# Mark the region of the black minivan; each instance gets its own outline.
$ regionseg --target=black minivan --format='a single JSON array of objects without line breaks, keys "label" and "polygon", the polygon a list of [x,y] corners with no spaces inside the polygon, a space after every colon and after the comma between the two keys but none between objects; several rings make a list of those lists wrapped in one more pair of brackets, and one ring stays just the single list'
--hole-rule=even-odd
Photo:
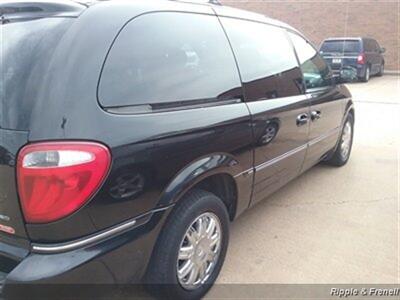
[{"label": "black minivan", "polygon": [[335,83],[329,68],[317,51],[299,32],[285,24],[259,15],[218,5],[163,0],[105,1],[85,5],[70,1],[12,1],[1,2],[0,161],[0,272],[4,294],[21,284],[148,284],[149,290],[162,298],[197,299],[206,293],[218,276],[227,251],[230,221],[319,162],[342,166],[349,160],[353,138],[354,110],[350,94],[346,87]]},{"label": "black minivan", "polygon": [[335,75],[345,80],[359,80],[367,83],[372,75],[382,76],[384,72],[385,61],[383,55],[385,48],[382,48],[375,39],[363,37],[357,37],[355,38],[331,38],[324,40],[320,47],[320,53],[322,56],[330,66],[334,74]]}]

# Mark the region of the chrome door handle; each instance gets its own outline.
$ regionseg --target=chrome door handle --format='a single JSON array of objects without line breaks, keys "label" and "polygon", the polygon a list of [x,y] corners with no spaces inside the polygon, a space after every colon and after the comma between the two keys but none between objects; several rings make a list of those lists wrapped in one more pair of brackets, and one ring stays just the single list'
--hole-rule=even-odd
[{"label": "chrome door handle", "polygon": [[311,114],[311,120],[313,121],[317,120],[321,118],[321,112],[319,111],[312,111]]},{"label": "chrome door handle", "polygon": [[303,114],[298,115],[296,119],[296,122],[297,126],[301,126],[307,123],[309,119],[309,117],[307,113],[303,113]]}]

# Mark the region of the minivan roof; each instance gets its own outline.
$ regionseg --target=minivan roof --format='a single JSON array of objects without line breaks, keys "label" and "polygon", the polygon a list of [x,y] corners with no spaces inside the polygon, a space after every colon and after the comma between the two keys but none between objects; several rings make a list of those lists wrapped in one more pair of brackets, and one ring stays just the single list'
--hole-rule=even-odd
[{"label": "minivan roof", "polygon": [[[56,16],[75,17],[80,15],[87,8],[106,2],[119,2],[120,4],[124,2],[128,5],[132,5],[132,2],[140,3],[141,2],[153,2],[149,0],[142,1],[122,0],[7,0],[0,2],[0,17],[7,19],[12,19],[27,18],[47,16]],[[253,20],[254,21],[265,22],[273,25],[290,29],[297,32],[297,30],[285,23],[265,16],[265,15],[221,5],[220,1],[214,0],[162,0],[165,1],[175,2],[177,4],[181,3],[184,5],[200,5],[209,6],[213,8],[217,15],[231,17]],[[154,3],[161,2],[160,1],[154,0]]]}]

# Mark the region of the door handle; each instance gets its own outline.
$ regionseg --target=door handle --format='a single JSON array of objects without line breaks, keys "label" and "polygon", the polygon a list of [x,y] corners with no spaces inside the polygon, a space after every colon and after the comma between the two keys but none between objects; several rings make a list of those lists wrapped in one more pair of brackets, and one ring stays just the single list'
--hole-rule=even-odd
[{"label": "door handle", "polygon": [[301,126],[307,123],[309,119],[309,117],[307,113],[303,113],[303,114],[298,115],[296,119],[296,122],[297,126]]},{"label": "door handle", "polygon": [[313,121],[317,120],[321,118],[321,111],[312,111],[311,114],[311,120]]}]

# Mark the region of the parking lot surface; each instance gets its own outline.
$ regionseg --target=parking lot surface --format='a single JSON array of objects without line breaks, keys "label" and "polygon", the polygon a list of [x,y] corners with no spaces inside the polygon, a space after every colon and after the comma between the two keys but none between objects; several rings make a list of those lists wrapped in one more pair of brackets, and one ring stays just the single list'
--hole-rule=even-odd
[{"label": "parking lot surface", "polygon": [[[319,165],[313,168],[270,197],[242,215],[232,224],[230,245],[225,263],[217,283],[357,283],[361,284],[400,283],[399,238],[399,125],[400,77],[387,75],[381,78],[372,77],[369,83],[352,83],[347,85],[352,92],[355,102],[356,120],[353,152],[347,165],[341,168]],[[213,289],[208,296],[213,298]]]}]

